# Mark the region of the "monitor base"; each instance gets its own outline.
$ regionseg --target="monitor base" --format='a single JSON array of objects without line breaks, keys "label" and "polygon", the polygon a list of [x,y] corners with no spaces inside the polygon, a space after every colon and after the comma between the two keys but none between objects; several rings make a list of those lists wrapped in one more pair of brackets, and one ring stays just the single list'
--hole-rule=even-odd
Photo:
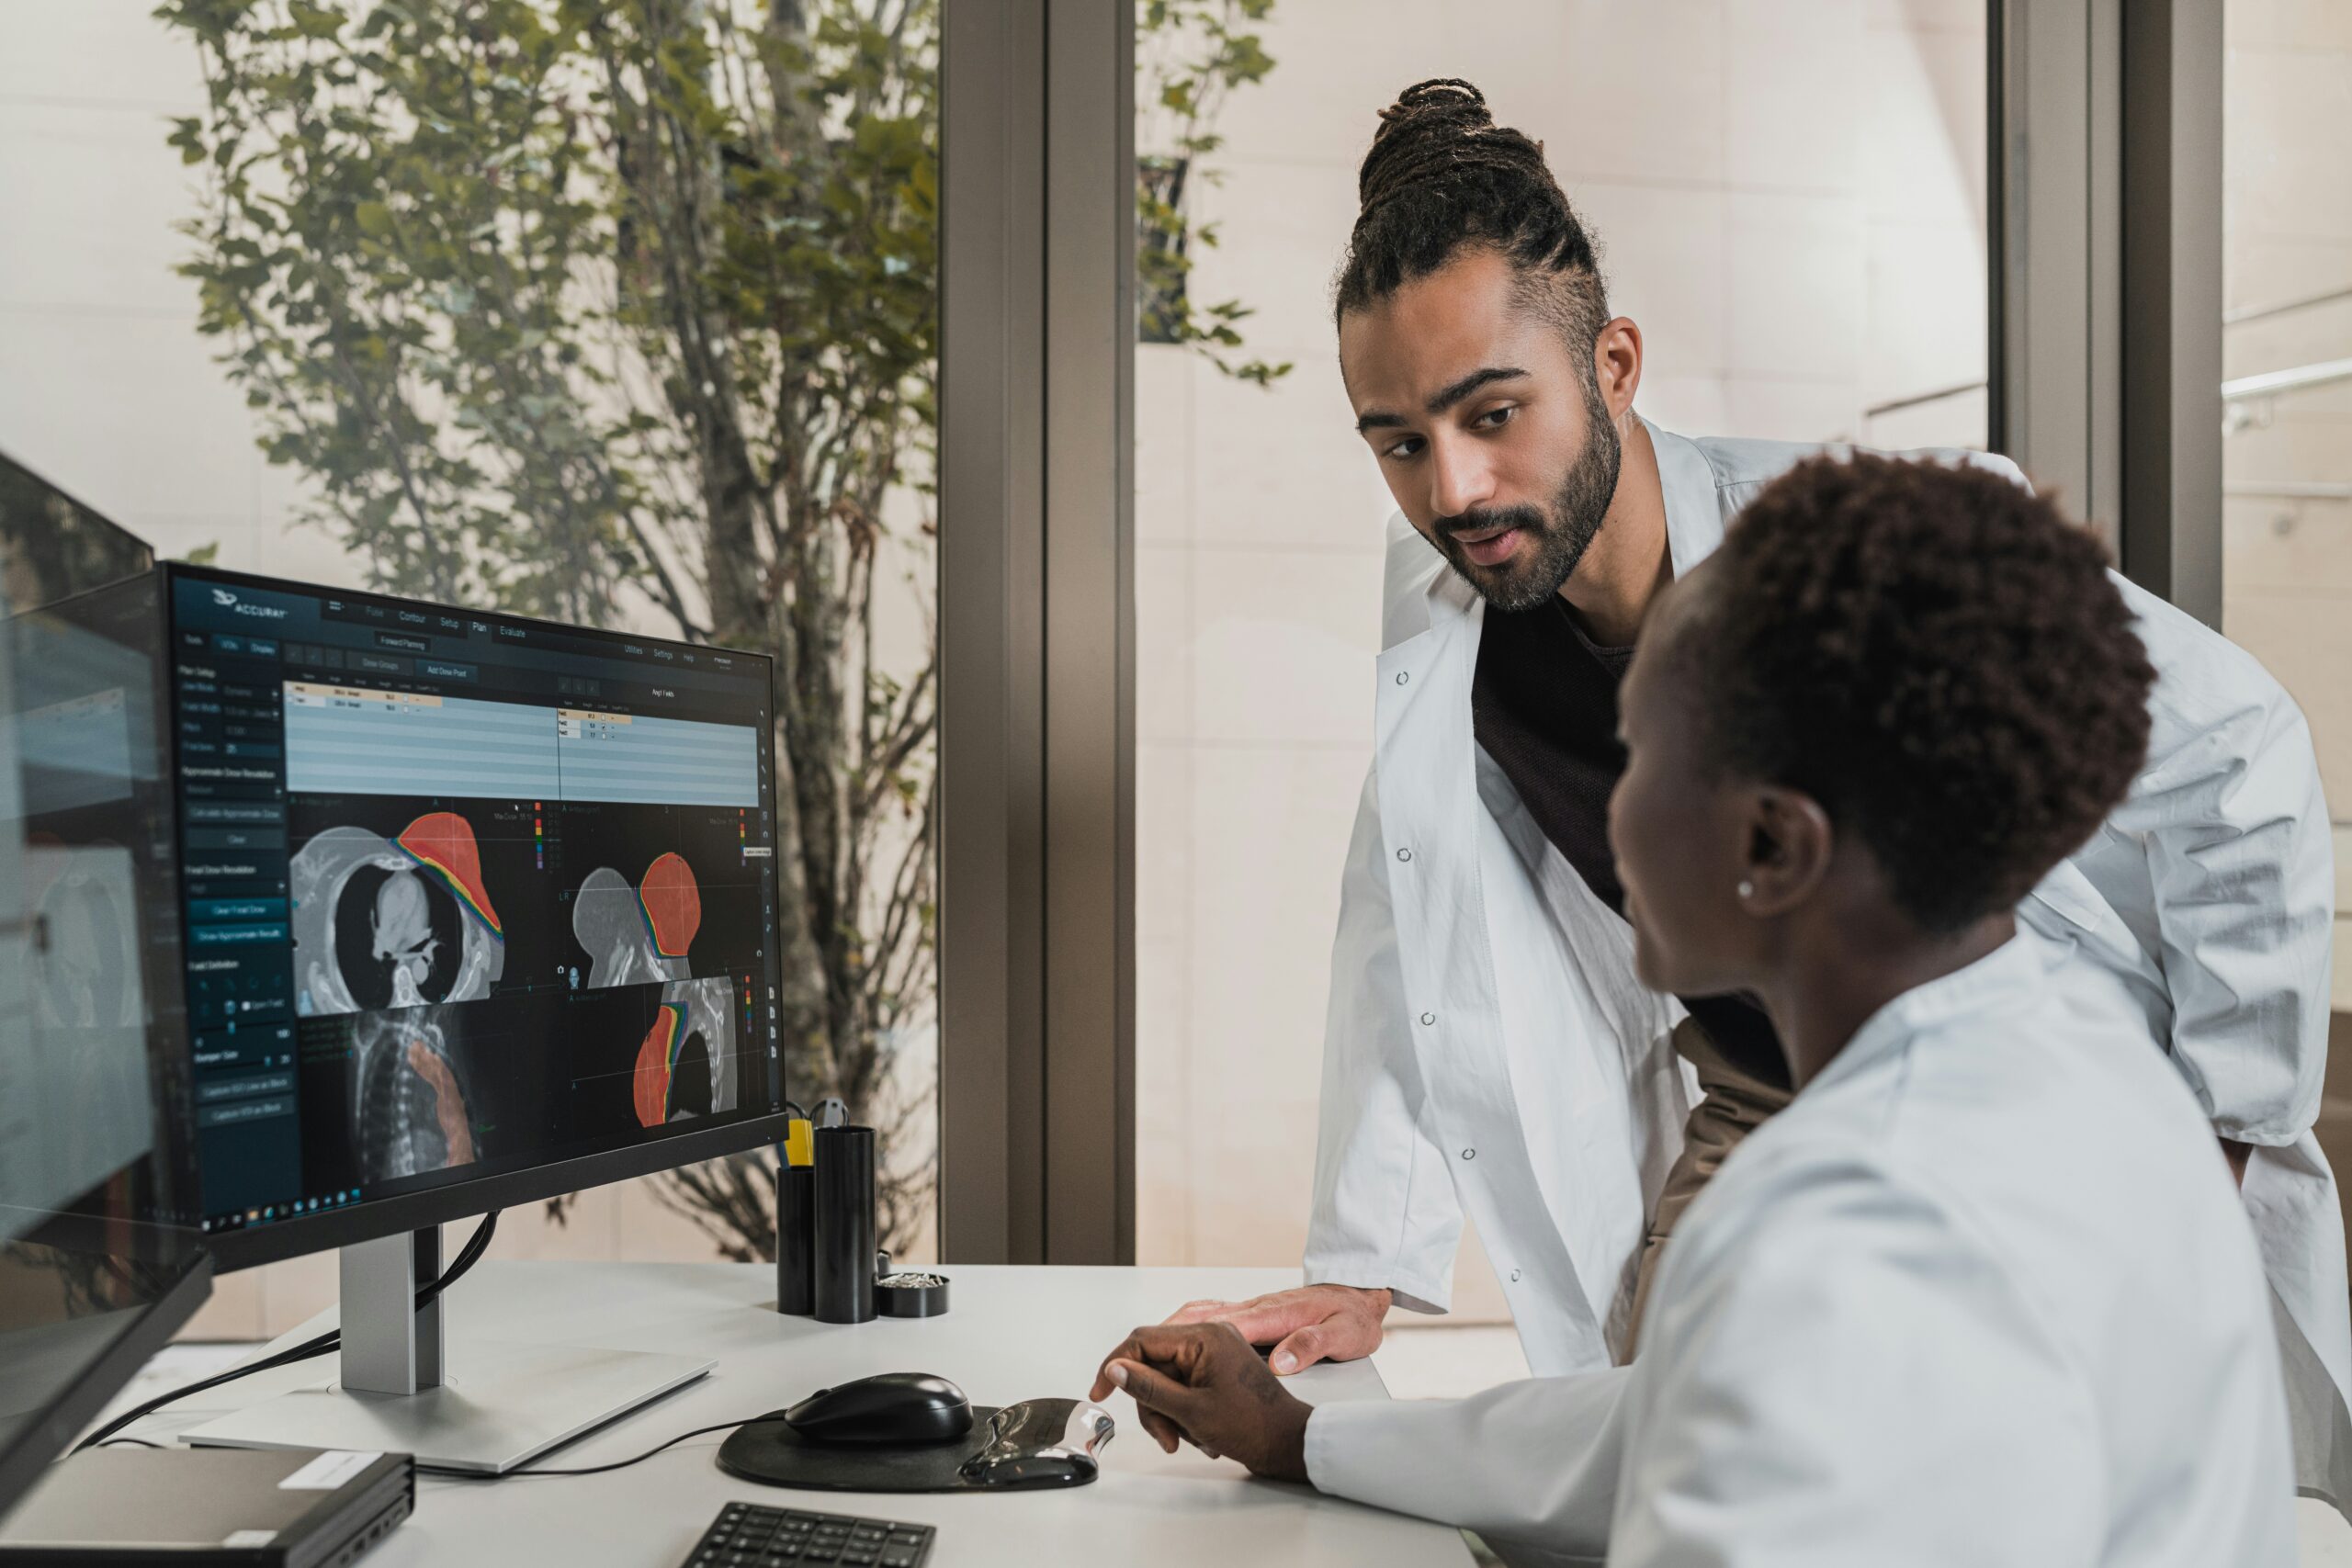
[{"label": "monitor base", "polygon": [[346,1391],[338,1379],[282,1394],[183,1432],[180,1440],[194,1446],[258,1449],[316,1449],[412,1453],[419,1464],[499,1475],[707,1373],[716,1363],[708,1359],[589,1348],[461,1340],[450,1349],[451,1369],[441,1384],[404,1394]]}]

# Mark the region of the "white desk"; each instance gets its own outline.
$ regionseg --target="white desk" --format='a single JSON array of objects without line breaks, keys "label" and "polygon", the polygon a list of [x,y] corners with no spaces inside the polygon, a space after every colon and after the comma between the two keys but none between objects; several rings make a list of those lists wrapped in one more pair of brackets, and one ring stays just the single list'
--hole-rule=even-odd
[{"label": "white desk", "polygon": [[[1120,1394],[1108,1403],[1121,1425],[1096,1483],[1067,1491],[1006,1495],[856,1495],[785,1491],[737,1481],[715,1467],[723,1432],[695,1438],[631,1468],[595,1477],[420,1482],[418,1512],[367,1560],[369,1568],[532,1562],[673,1568],[729,1500],[929,1522],[939,1529],[931,1562],[940,1568],[1051,1563],[1379,1565],[1469,1562],[1464,1539],[1453,1529],[1250,1477],[1234,1462],[1209,1461],[1187,1447],[1168,1457],[1135,1425],[1133,1406]],[[503,1337],[716,1356],[712,1374],[538,1461],[554,1468],[595,1464],[641,1452],[676,1431],[780,1408],[817,1387],[888,1371],[932,1371],[956,1381],[978,1404],[1085,1393],[1102,1357],[1129,1330],[1197,1297],[1240,1298],[1298,1282],[1293,1269],[952,1268],[952,1311],[942,1318],[834,1326],[774,1314],[774,1272],[768,1266],[485,1262],[447,1295],[448,1322]],[[130,1429],[150,1441],[332,1371],[323,1359],[236,1381]],[[1288,1384],[1311,1402],[1387,1397],[1373,1365],[1313,1368]],[[333,1325],[324,1314],[277,1342],[273,1349]]]}]

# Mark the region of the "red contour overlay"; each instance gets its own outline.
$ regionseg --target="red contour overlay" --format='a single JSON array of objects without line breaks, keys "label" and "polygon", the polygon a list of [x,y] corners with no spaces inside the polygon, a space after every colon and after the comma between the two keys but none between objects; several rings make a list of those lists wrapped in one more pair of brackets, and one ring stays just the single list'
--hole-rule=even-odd
[{"label": "red contour overlay", "polygon": [[698,884],[686,860],[673,852],[664,852],[651,863],[639,886],[639,901],[656,953],[666,960],[684,957],[698,930],[701,915]]},{"label": "red contour overlay", "polygon": [[661,1003],[656,1021],[640,1045],[634,1074],[633,1093],[635,1110],[640,1125],[650,1128],[663,1125],[668,1119],[670,1085],[678,1054],[687,1035],[685,1003]]},{"label": "red contour overlay", "polygon": [[462,817],[453,812],[436,812],[417,818],[396,840],[397,846],[434,874],[484,924],[493,937],[503,941],[503,927],[490,901],[483,880],[479,849],[470,824]]}]

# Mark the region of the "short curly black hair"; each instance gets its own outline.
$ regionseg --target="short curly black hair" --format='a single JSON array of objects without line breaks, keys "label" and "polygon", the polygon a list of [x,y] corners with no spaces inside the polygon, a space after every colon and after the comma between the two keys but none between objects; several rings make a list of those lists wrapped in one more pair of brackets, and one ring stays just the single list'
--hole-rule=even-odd
[{"label": "short curly black hair", "polygon": [[1497,127],[1481,92],[1467,81],[1441,77],[1408,86],[1385,110],[1359,171],[1360,210],[1335,287],[1335,316],[1341,318],[1389,296],[1403,285],[1436,271],[1467,249],[1485,246],[1510,259],[1528,301],[1548,313],[1566,333],[1573,346],[1588,353],[1610,315],[1593,237],[1549,171],[1541,143],[1509,127]]},{"label": "short curly black hair", "polygon": [[2155,675],[2098,541],[2046,500],[1986,468],[1859,455],[1807,459],[1763,489],[1739,517],[1667,630],[1676,689],[1695,706],[1702,750],[1714,773],[1781,783],[1815,797],[1838,829],[1855,833],[1884,869],[1895,904],[1928,932],[1947,933],[2014,906],[2061,860],[2082,845],[2124,795],[2144,761],[2150,733],[2148,700]]}]

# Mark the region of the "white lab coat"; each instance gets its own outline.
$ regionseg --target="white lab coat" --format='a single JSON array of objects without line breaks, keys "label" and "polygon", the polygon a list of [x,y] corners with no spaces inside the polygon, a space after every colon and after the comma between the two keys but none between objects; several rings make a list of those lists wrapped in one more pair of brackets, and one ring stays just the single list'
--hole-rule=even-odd
[{"label": "white lab coat", "polygon": [[[1472,1216],[1501,1280],[1532,1371],[1543,1376],[1607,1366],[1623,1343],[1645,1217],[1676,1154],[1696,1087],[1668,1040],[1684,1010],[1634,979],[1630,931],[1554,849],[1473,735],[1470,693],[1484,604],[1399,515],[1391,520],[1374,750],[1349,852],[1332,966],[1312,1217],[1305,1261],[1308,1280],[1393,1290],[1407,1307],[1444,1311],[1463,1215]],[[2022,923],[2118,976],[2221,1135],[2256,1145],[2244,1195],[2280,1308],[2298,1331],[2286,1349],[2305,1482],[2315,1488],[2352,1458],[2342,1391],[2352,1388],[2352,1322],[2335,1182],[2312,1133],[2324,1077],[2334,881],[2330,831],[2307,729],[2296,705],[2252,658],[2179,611],[2118,578],[2158,674],[2149,764],[2108,824],[2025,901]],[[1688,439],[1647,425],[1660,470],[1673,570],[1679,577],[1719,545],[1726,524],[1769,479],[1820,447],[1756,441]],[[2019,479],[2005,457],[1946,452]]]},{"label": "white lab coat", "polygon": [[1887,1564],[2075,1568],[2285,1568],[2296,1560],[2292,1464],[2272,1317],[2250,1227],[2199,1105],[2158,1057],[2108,980],[2028,933],[1983,960],[1894,999],[1784,1111],[1738,1146],[1689,1211],[1664,1256],[1638,1357],[1630,1367],[1511,1384],[1470,1400],[1329,1404],[1314,1412],[1306,1433],[1308,1471],[1321,1489],[1477,1529],[1513,1563],[1714,1564],[1722,1568],[1881,1568]]}]

